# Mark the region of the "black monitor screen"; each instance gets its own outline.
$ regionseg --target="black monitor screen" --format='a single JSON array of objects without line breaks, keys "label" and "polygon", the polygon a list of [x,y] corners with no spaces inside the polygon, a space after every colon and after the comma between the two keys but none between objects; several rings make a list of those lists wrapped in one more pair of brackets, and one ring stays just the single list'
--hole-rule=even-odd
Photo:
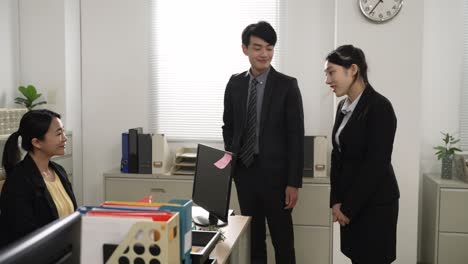
[{"label": "black monitor screen", "polygon": [[195,173],[192,198],[195,203],[209,212],[209,221],[200,216],[194,216],[194,222],[199,225],[220,225],[217,220],[227,223],[229,205],[230,201],[231,186],[233,170],[234,156],[232,153],[201,144],[199,144],[197,152],[196,169]]},{"label": "black monitor screen", "polygon": [[6,247],[0,253],[0,263],[4,264],[15,263],[59,264],[80,264],[81,226],[81,217],[80,213],[76,212],[71,215],[63,219],[55,221],[26,236]]}]

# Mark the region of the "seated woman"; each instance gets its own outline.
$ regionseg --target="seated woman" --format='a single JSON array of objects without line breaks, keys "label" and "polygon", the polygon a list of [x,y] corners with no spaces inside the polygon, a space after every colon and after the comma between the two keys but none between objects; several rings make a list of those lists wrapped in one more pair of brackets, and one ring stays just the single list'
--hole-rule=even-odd
[{"label": "seated woman", "polygon": [[[63,218],[74,212],[77,207],[71,184],[63,167],[50,160],[54,155],[64,155],[67,139],[59,114],[46,110],[31,110],[22,117],[18,131],[11,134],[5,145],[2,163],[6,173],[6,179],[0,197],[0,246],[6,245],[57,219]],[[22,161],[20,161],[21,154],[18,144],[18,137],[21,137],[21,146],[27,153]]]}]

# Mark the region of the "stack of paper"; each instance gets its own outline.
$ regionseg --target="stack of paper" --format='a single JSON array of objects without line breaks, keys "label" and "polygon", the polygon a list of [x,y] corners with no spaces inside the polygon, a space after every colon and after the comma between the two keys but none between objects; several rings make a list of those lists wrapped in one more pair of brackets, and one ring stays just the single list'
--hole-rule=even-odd
[{"label": "stack of paper", "polygon": [[172,170],[172,174],[177,175],[194,175],[195,173],[197,150],[196,148],[181,148],[176,151],[176,153],[175,162]]}]

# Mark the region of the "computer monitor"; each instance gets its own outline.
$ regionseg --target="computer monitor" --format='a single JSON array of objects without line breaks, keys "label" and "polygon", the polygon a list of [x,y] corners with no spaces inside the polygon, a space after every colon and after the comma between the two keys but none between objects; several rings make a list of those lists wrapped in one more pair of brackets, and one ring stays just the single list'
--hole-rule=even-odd
[{"label": "computer monitor", "polygon": [[235,157],[232,153],[201,144],[198,144],[196,166],[193,188],[192,198],[194,203],[209,212],[209,216],[203,215],[194,215],[193,218],[194,223],[201,226],[215,225],[220,226],[226,225],[228,221],[228,213],[230,200],[232,177],[234,170]]},{"label": "computer monitor", "polygon": [[0,263],[4,264],[17,263],[57,264],[80,264],[81,220],[80,212],[76,212],[71,215],[63,219],[55,221],[18,240],[7,246],[0,251]]}]

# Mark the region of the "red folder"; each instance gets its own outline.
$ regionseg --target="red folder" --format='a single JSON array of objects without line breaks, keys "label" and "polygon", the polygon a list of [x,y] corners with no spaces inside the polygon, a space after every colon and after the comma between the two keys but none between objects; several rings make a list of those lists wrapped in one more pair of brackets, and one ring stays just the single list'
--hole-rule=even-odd
[{"label": "red folder", "polygon": [[89,211],[86,215],[93,216],[98,216],[119,217],[141,217],[150,218],[154,221],[167,221],[172,217],[172,213],[170,212],[163,211],[147,212],[125,211]]}]

